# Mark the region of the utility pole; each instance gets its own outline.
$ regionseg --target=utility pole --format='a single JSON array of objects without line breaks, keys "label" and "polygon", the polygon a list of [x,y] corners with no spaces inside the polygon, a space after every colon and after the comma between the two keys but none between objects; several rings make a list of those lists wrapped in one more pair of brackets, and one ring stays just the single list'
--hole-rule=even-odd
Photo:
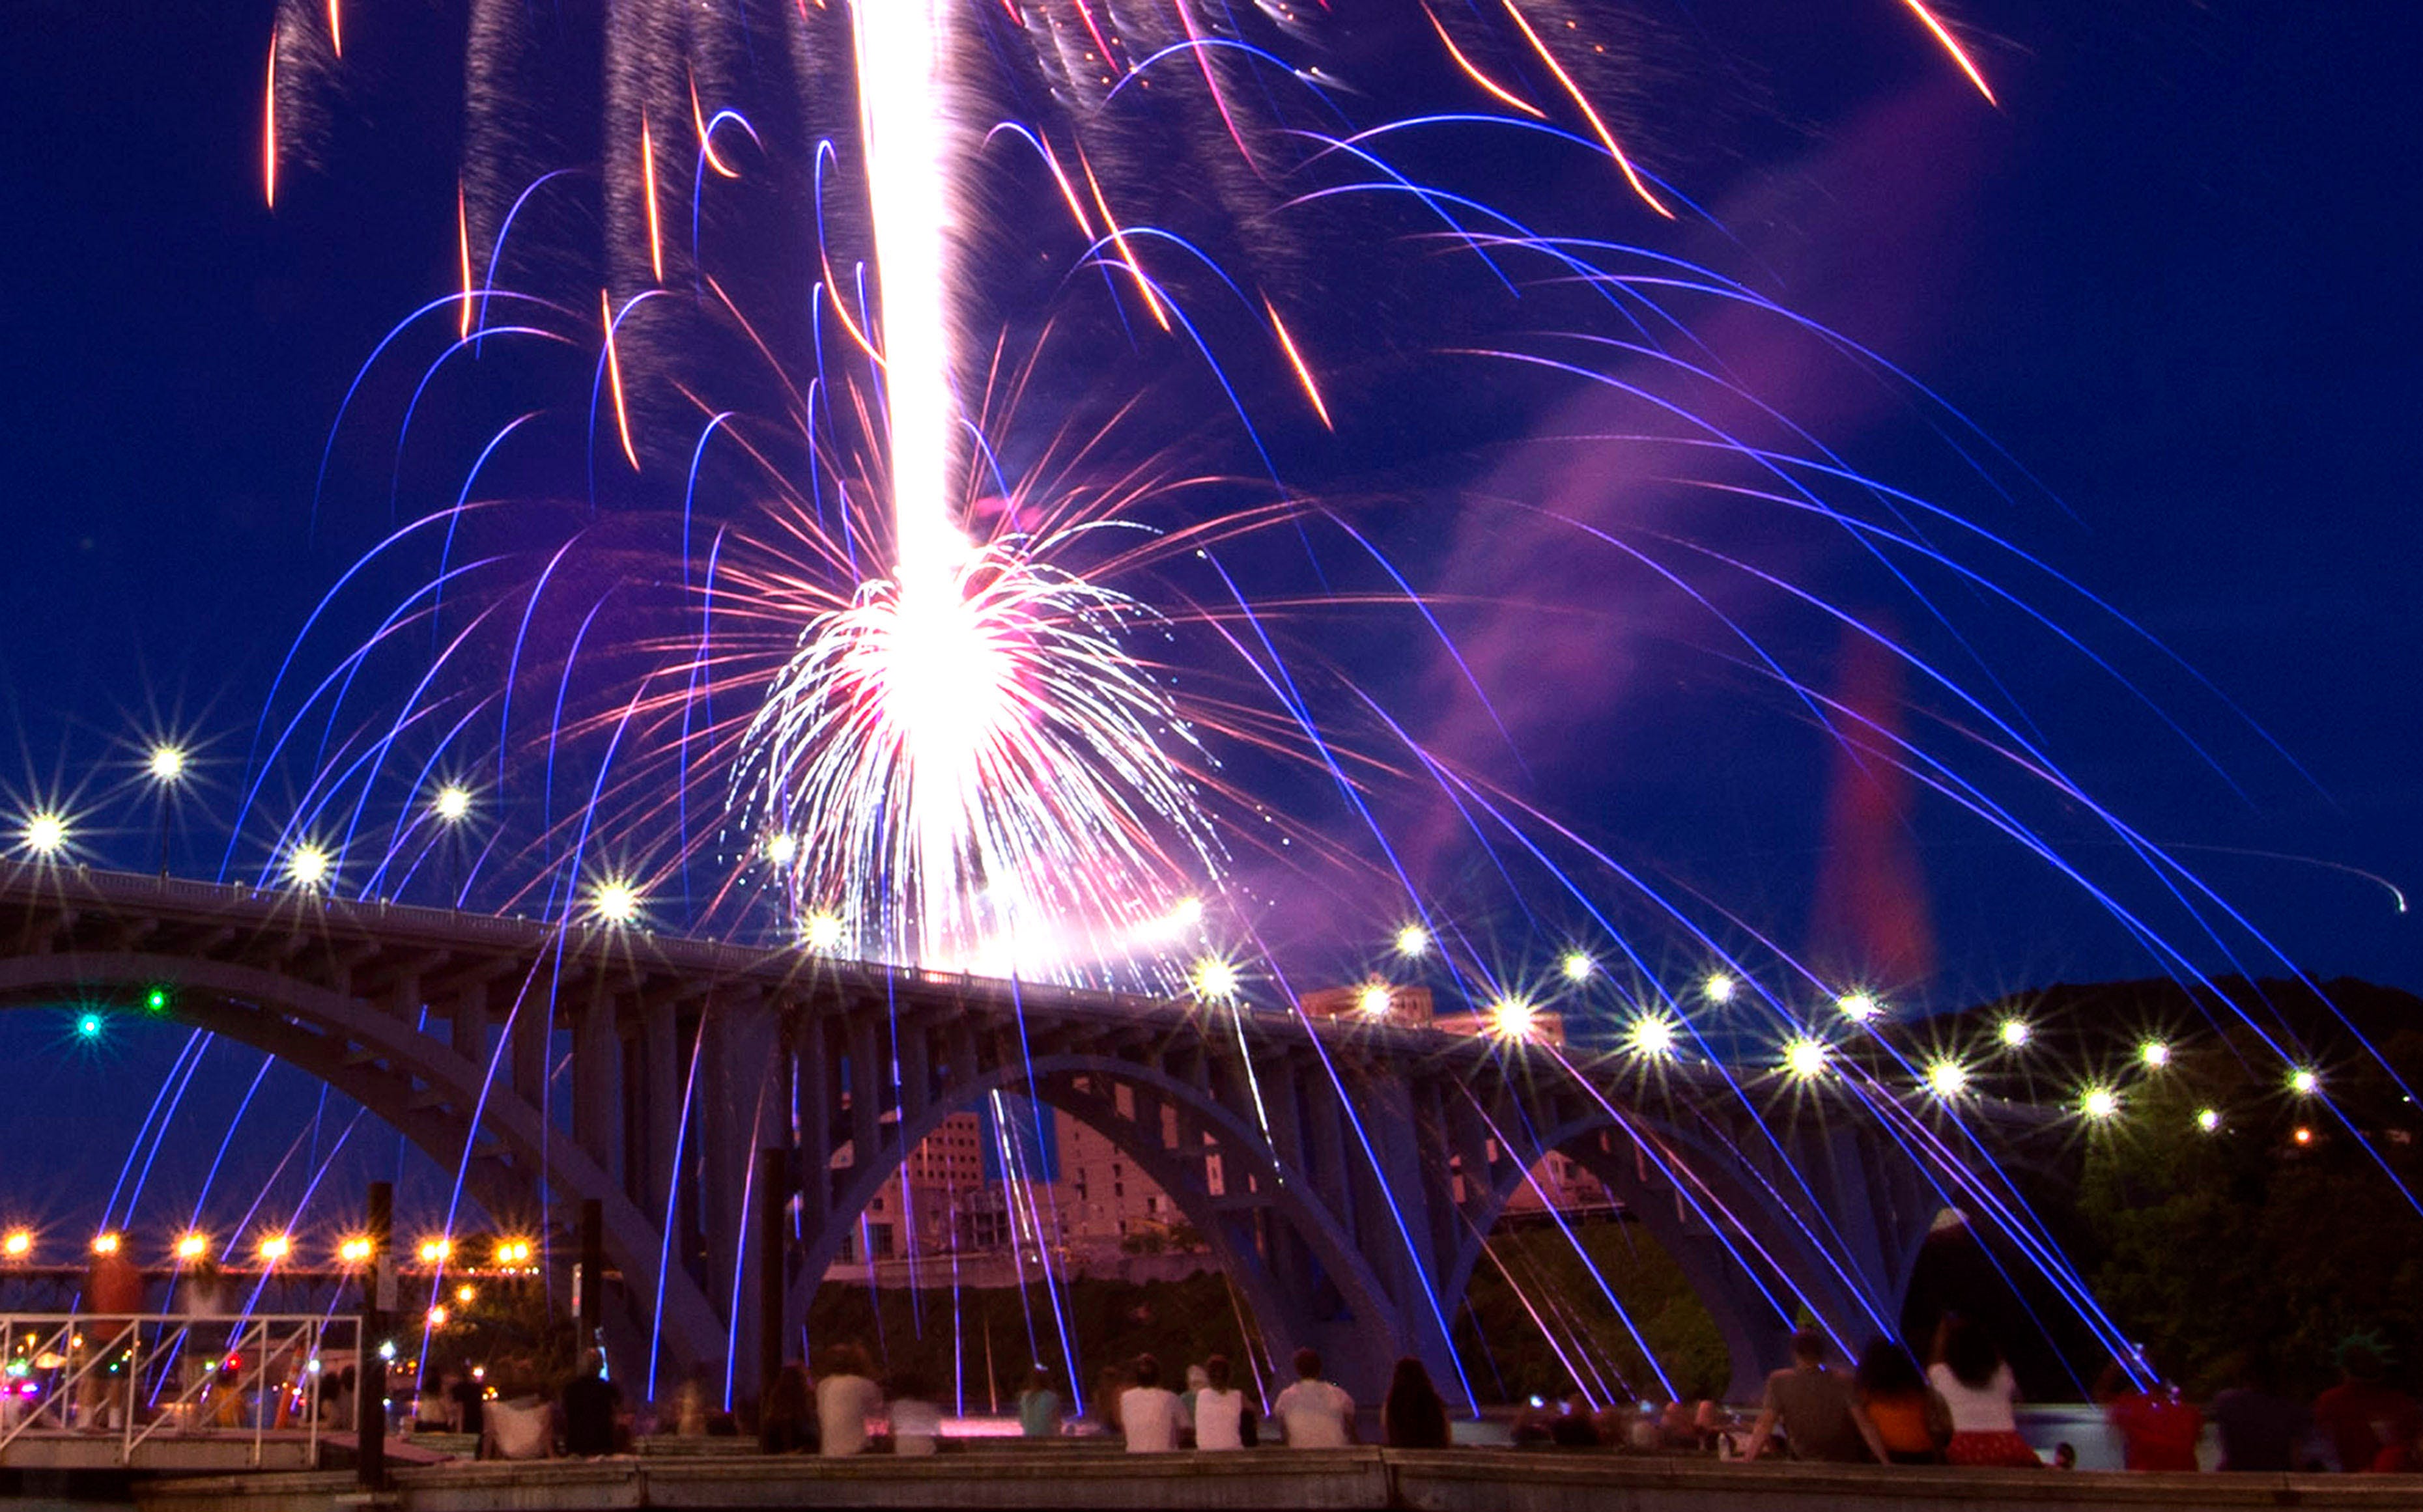
[{"label": "utility pole", "polygon": [[368,1188],[365,1233],[371,1252],[362,1276],[356,1392],[356,1445],[357,1483],[364,1491],[385,1491],[388,1482],[385,1452],[387,1372],[380,1346],[396,1302],[397,1280],[392,1250],[392,1183],[378,1180]]}]

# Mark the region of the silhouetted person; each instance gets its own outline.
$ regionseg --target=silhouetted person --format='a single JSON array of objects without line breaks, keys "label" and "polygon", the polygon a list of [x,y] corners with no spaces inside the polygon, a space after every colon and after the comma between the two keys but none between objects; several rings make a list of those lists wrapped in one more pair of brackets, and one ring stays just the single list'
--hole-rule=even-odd
[{"label": "silhouetted person", "polygon": [[1888,1457],[1876,1427],[1860,1406],[1848,1375],[1827,1369],[1828,1342],[1824,1332],[1813,1328],[1797,1331],[1792,1339],[1793,1365],[1768,1375],[1759,1414],[1745,1451],[1745,1458],[1759,1458],[1780,1425],[1796,1458],[1852,1463],[1880,1461]]},{"label": "silhouetted person", "polygon": [[602,1358],[594,1348],[582,1351],[575,1374],[562,1389],[561,1399],[565,1454],[578,1457],[598,1457],[615,1453],[618,1448],[615,1417],[622,1397],[618,1388],[604,1378]]},{"label": "silhouetted person", "polygon": [[937,1453],[943,1416],[939,1403],[932,1399],[925,1378],[912,1371],[896,1372],[891,1382],[891,1399],[888,1416],[893,1451],[895,1456],[923,1457]]},{"label": "silhouetted person", "polygon": [[2280,1394],[2273,1362],[2267,1351],[2258,1350],[2247,1357],[2241,1369],[2238,1385],[2215,1394],[2208,1413],[2215,1425],[2221,1451],[2220,1470],[2226,1472],[2286,1473],[2303,1468],[2304,1447],[2313,1428],[2312,1415],[2304,1406]]},{"label": "silhouetted person", "polygon": [[1448,1448],[1451,1440],[1447,1406],[1418,1358],[1408,1356],[1398,1361],[1381,1409],[1385,1441],[1391,1448]]},{"label": "silhouetted person", "polygon": [[1058,1436],[1065,1409],[1061,1396],[1051,1385],[1048,1374],[1042,1366],[1037,1365],[1030,1370],[1026,1382],[1017,1400],[1017,1409],[1022,1436],[1028,1438],[1051,1438]]},{"label": "silhouetted person", "polygon": [[1941,1443],[1951,1436],[1950,1417],[1907,1349],[1890,1338],[1877,1336],[1863,1349],[1854,1376],[1859,1403],[1874,1425],[1889,1462],[1899,1464],[1941,1463]]},{"label": "silhouetted person", "polygon": [[2352,1337],[2340,1345],[2336,1354],[2342,1380],[2318,1396],[2313,1408],[2313,1421],[2333,1446],[2342,1472],[2362,1472],[2393,1467],[2383,1464],[2385,1456],[2402,1460],[2403,1451],[2423,1427],[2423,1417],[2411,1396],[2386,1384],[2386,1362],[2368,1340]]},{"label": "silhouetted person", "polygon": [[816,1441],[816,1425],[812,1385],[805,1367],[797,1361],[784,1364],[768,1390],[760,1411],[759,1437],[761,1452],[771,1454],[792,1454],[813,1450]]},{"label": "silhouetted person", "polygon": [[2107,1421],[2122,1441],[2125,1467],[2131,1472],[2193,1473],[2199,1469],[2196,1448],[2203,1427],[2203,1414],[2171,1385],[2158,1379],[2140,1387],[2124,1362],[2114,1359],[2099,1376],[2094,1394],[2104,1406]]},{"label": "silhouetted person", "polygon": [[2016,1378],[1989,1334],[1972,1319],[1948,1315],[1937,1333],[1936,1362],[1928,1368],[1928,1380],[1949,1409],[1953,1431],[1945,1448],[1946,1460],[1955,1465],[2041,1468],[2042,1462],[2016,1429]]},{"label": "silhouetted person", "polygon": [[455,1432],[478,1436],[484,1431],[484,1410],[486,1396],[484,1385],[467,1371],[450,1372],[450,1380],[444,1389]]}]

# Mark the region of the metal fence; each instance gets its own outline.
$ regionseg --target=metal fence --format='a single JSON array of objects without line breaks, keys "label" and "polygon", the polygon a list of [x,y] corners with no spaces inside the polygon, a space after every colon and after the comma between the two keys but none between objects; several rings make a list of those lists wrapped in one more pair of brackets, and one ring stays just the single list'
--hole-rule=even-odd
[{"label": "metal fence", "polygon": [[339,1315],[101,1315],[69,1312],[0,1314],[0,1463],[6,1463],[10,1446],[31,1436],[72,1435],[83,1441],[114,1440],[119,1465],[132,1464],[137,1447],[162,1435],[249,1441],[251,1464],[262,1463],[261,1446],[271,1439],[302,1438],[314,1463],[323,1430],[351,1431],[354,1395],[344,1383],[361,1380],[358,1319]]}]

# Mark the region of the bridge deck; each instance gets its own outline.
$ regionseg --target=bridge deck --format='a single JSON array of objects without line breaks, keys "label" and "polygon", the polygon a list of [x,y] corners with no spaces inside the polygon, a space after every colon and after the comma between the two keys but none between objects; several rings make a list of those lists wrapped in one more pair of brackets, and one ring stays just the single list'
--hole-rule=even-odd
[{"label": "bridge deck", "polygon": [[[1974,1512],[2099,1512],[2113,1508],[2411,1508],[2423,1503],[2423,1478],[2374,1476],[2179,1475],[1723,1464],[1578,1453],[1456,1450],[1431,1453],[1358,1449],[1333,1452],[1272,1450],[1146,1457],[991,1451],[911,1459],[871,1457],[843,1461],[741,1457],[671,1462],[632,1459],[525,1464],[465,1463],[398,1473],[394,1493],[378,1501],[404,1512],[576,1512],[608,1508],[666,1507],[699,1512],[794,1506],[866,1507],[1105,1508],[1422,1509],[1426,1512],[1839,1512],[1960,1508]],[[318,1473],[155,1483],[138,1489],[143,1512],[332,1512],[364,1504],[349,1475]]]}]

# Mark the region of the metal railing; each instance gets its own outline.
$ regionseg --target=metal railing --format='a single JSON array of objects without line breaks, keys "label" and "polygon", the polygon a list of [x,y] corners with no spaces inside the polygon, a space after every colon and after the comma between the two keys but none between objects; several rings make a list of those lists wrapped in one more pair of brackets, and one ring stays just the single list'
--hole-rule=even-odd
[{"label": "metal railing", "polygon": [[270,1436],[302,1435],[313,1463],[324,1426],[350,1429],[351,1423],[323,1425],[324,1387],[349,1368],[359,1381],[359,1321],[352,1315],[253,1314],[238,1317],[198,1314],[106,1315],[71,1312],[0,1314],[0,1463],[12,1444],[30,1435],[71,1434],[81,1440],[114,1439],[119,1466],[131,1465],[138,1446],[163,1434],[248,1442],[247,1464],[260,1465]]}]

